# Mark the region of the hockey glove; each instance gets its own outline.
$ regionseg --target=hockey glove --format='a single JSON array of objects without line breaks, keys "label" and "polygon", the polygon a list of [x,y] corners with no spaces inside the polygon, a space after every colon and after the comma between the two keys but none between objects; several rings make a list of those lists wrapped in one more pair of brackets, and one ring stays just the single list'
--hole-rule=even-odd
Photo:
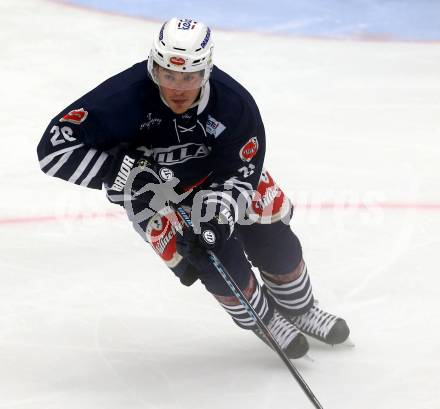
[{"label": "hockey glove", "polygon": [[187,267],[183,273],[179,278],[181,283],[186,286],[190,286],[196,282],[199,278],[198,269],[191,263],[189,263]]},{"label": "hockey glove", "polygon": [[188,227],[184,227],[183,234],[177,234],[177,251],[183,256],[189,259],[199,257],[207,251],[205,250],[212,250],[217,251],[221,250],[227,238],[228,230],[224,225],[219,225],[216,223],[205,222],[200,225],[201,230],[199,234],[194,233],[194,231]]},{"label": "hockey glove", "polygon": [[[217,193],[210,193],[201,200],[200,215],[194,214],[194,209],[199,206],[193,206],[192,217],[193,224],[197,227],[193,229],[185,228],[182,235],[177,235],[177,243],[179,254],[188,257],[189,259],[200,256],[201,252],[205,253],[205,250],[212,250],[218,252],[222,250],[226,241],[232,234],[234,226],[234,218],[229,209],[225,206],[224,202],[211,198],[216,197]],[[208,214],[212,214],[211,220],[206,221]]]},{"label": "hockey glove", "polygon": [[[200,234],[195,234],[190,227],[183,227],[183,234],[176,234],[176,251],[189,262],[194,268],[185,273],[184,279],[192,284],[192,279],[197,280],[195,276],[198,271],[205,272],[213,270],[212,264],[208,258],[206,251],[208,249],[216,249],[212,247],[211,238],[209,238],[209,245],[203,238],[205,233],[206,236],[211,236],[214,229],[216,229],[216,237],[222,237],[217,235],[221,235],[220,231],[214,226],[212,226],[207,223],[202,226],[202,230]],[[181,282],[186,285],[190,285],[183,282],[181,277]],[[195,273],[194,276],[186,273]],[[221,252],[221,248],[216,250]]]},{"label": "hockey glove", "polygon": [[113,162],[104,179],[104,185],[107,191],[107,197],[112,202],[123,206],[126,201],[131,200],[141,201],[148,205],[155,193],[144,187],[149,184],[156,184],[160,183],[160,179],[156,171],[156,166],[139,150],[132,149],[130,150],[119,150],[114,156]]}]

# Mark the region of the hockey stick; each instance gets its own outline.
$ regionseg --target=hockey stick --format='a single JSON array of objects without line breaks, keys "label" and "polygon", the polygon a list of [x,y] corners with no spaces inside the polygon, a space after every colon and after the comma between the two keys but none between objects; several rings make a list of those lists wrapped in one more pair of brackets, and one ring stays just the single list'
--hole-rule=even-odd
[{"label": "hockey stick", "polygon": [[[257,313],[256,312],[226,269],[213,251],[207,250],[206,252],[210,261],[225,281],[231,290],[265,336],[267,340],[280,357],[287,367],[297,382],[316,409],[324,409],[316,397],[299,372],[289,359]],[[187,212],[180,206],[174,209],[179,213],[187,227],[193,230],[193,224]]]}]

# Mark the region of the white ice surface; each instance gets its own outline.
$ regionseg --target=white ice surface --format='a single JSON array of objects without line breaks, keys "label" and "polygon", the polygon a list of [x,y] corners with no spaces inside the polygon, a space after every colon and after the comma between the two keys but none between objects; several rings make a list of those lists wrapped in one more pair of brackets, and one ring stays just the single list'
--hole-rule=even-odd
[{"label": "white ice surface", "polygon": [[[41,174],[34,149],[49,120],[66,105],[109,76],[146,57],[153,34],[160,26],[146,21],[95,13],[41,0],[1,0],[0,7],[1,64],[0,137],[1,160],[0,245],[0,408],[11,409],[188,409],[240,407],[256,409],[312,407],[276,355],[251,334],[237,328],[200,285],[183,288],[122,217],[74,220],[75,215],[118,211],[98,193]],[[216,32],[216,63],[235,76],[254,93],[266,124],[268,143],[267,166],[294,201],[311,206],[321,203],[364,203],[366,208],[307,209],[299,205],[292,225],[301,239],[317,296],[324,307],[345,317],[350,324],[356,348],[322,346],[312,342],[313,363],[301,360],[295,363],[326,409],[440,409],[439,206],[428,209],[423,205],[440,204],[440,44],[323,41],[229,32]],[[59,222],[31,222],[33,217],[58,216]],[[30,217],[27,223],[5,223],[9,220]],[[396,204],[387,209],[382,203]]]}]

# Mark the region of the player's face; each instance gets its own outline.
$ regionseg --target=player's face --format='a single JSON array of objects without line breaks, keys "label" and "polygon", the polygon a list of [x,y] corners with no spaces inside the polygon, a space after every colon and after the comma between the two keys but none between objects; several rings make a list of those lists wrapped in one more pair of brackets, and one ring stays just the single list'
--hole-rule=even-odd
[{"label": "player's face", "polygon": [[162,96],[173,112],[177,114],[181,114],[187,111],[194,102],[195,102],[199,95],[203,80],[203,71],[182,73],[169,70],[159,66],[155,70],[155,78],[156,82],[159,86]]}]

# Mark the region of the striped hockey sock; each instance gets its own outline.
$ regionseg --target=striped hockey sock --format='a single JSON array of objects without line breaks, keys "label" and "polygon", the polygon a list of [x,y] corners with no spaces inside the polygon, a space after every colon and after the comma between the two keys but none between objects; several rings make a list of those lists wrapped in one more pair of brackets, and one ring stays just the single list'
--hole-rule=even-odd
[{"label": "striped hockey sock", "polygon": [[[274,308],[274,303],[269,301],[264,292],[255,279],[251,279],[251,285],[256,285],[250,296],[249,301],[251,305],[264,322],[276,341],[290,359],[300,358],[306,354],[308,349],[308,343],[304,336],[299,330]],[[241,304],[233,305],[222,302],[216,297],[224,309],[229,313],[236,324],[242,328],[252,330],[261,339],[270,346],[270,344],[263,333],[257,326],[246,310]],[[233,298],[228,301],[233,301]]]},{"label": "striped hockey sock", "polygon": [[300,276],[291,282],[280,284],[275,283],[262,271],[261,277],[265,284],[265,290],[272,301],[276,302],[276,308],[289,316],[297,316],[305,313],[314,305],[314,299],[310,280],[305,263],[304,264]]},{"label": "striped hockey sock", "polygon": [[[266,325],[273,315],[273,308],[267,299],[260,286],[255,279],[255,288],[249,300],[251,305]],[[226,304],[219,301],[221,306],[230,314],[235,323],[242,328],[253,330],[257,328],[255,323],[246,310],[241,304],[235,305]]]}]

